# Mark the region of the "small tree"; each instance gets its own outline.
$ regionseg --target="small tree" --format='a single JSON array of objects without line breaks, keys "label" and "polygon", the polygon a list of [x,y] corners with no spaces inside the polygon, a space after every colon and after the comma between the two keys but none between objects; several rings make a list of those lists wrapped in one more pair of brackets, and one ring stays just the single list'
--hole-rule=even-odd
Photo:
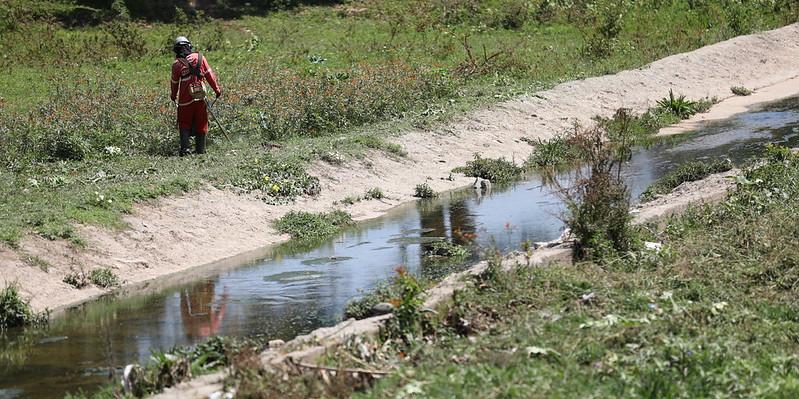
[{"label": "small tree", "polygon": [[630,158],[633,139],[630,127],[632,119],[626,110],[617,111],[614,119],[616,123],[579,132],[574,139],[583,157],[583,165],[568,173],[564,178],[553,171],[547,172],[547,182],[553,187],[564,202],[567,209],[564,221],[576,239],[575,258],[579,260],[599,260],[630,249],[633,242],[630,213],[630,193],[622,175],[622,170],[625,163]]}]

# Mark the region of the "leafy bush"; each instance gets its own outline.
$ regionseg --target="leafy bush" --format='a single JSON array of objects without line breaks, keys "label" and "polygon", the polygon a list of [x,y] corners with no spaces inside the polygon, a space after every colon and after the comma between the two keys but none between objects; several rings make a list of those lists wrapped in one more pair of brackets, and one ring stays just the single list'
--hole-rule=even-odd
[{"label": "leafy bush", "polygon": [[685,182],[700,180],[712,174],[719,173],[731,170],[733,166],[729,159],[710,161],[691,161],[684,163],[660,178],[646,189],[640,196],[642,202],[650,201],[661,195],[669,193],[681,184]]},{"label": "leafy bush", "polygon": [[533,168],[536,167],[553,167],[574,165],[580,161],[582,155],[578,152],[580,147],[576,146],[571,136],[567,135],[558,135],[549,140],[545,140],[538,138],[534,144],[534,150],[526,162],[527,167]]},{"label": "leafy bush", "polygon": [[421,198],[432,198],[437,195],[433,189],[426,183],[416,185],[415,190],[414,197]]},{"label": "leafy bush", "polygon": [[573,173],[572,186],[564,187],[555,177],[553,172],[549,172],[549,182],[566,203],[567,213],[565,220],[567,226],[576,239],[575,259],[601,261],[628,250],[633,246],[635,237],[631,225],[629,191],[621,175],[621,169],[631,154],[630,149],[632,142],[627,136],[630,131],[618,131],[616,140],[609,140],[607,131],[597,128],[577,134],[579,149],[584,155],[585,167],[576,169]]},{"label": "leafy bush", "polygon": [[743,86],[733,86],[732,88],[731,86],[731,91],[734,95],[739,96],[747,96],[752,95],[753,91]]},{"label": "leafy bush", "polygon": [[431,249],[426,252],[426,256],[431,256],[453,258],[464,258],[470,255],[470,251],[466,247],[447,241],[437,241],[431,244]]},{"label": "leafy bush", "polygon": [[395,306],[394,317],[388,320],[382,330],[382,334],[389,337],[399,338],[409,342],[414,339],[414,336],[419,336],[427,326],[426,319],[422,313],[424,289],[422,284],[402,266],[396,269],[395,283],[398,287],[399,291],[399,296],[390,302]]},{"label": "leafy bush", "polygon": [[385,195],[382,190],[378,187],[375,187],[368,190],[367,191],[364,196],[364,199],[367,200],[377,199],[377,200],[385,198]]},{"label": "leafy bush", "polygon": [[98,286],[103,288],[107,288],[117,286],[121,284],[119,277],[109,268],[99,268],[91,271],[89,274],[88,278],[90,282]]},{"label": "leafy bush", "polygon": [[695,102],[686,99],[685,95],[675,96],[671,89],[669,92],[669,97],[660,100],[656,103],[660,108],[673,114],[682,119],[686,119],[695,114],[696,113],[695,106]]},{"label": "leafy bush", "polygon": [[685,95],[675,96],[671,89],[669,92],[669,97],[661,99],[656,103],[661,110],[668,112],[682,119],[686,119],[698,113],[707,112],[715,102],[715,99],[704,99],[697,101],[688,100]]},{"label": "leafy bush", "polygon": [[466,166],[455,168],[453,172],[458,173],[462,173],[467,176],[472,177],[477,177],[488,180],[494,183],[506,183],[520,178],[524,169],[503,158],[494,159],[488,158],[482,158],[479,154],[475,154],[473,161],[467,162]]},{"label": "leafy bush", "polygon": [[48,318],[48,313],[35,313],[30,307],[28,302],[22,299],[16,285],[12,284],[0,290],[0,331],[4,330],[8,328],[31,324],[39,324],[46,323]]},{"label": "leafy bush", "polygon": [[314,213],[299,211],[292,211],[285,215],[275,223],[275,227],[280,233],[289,234],[295,239],[306,240],[317,240],[327,238],[340,232],[342,228],[352,224],[352,219],[350,215],[343,211],[337,210],[329,213]]},{"label": "leafy bush", "polygon": [[81,269],[82,270],[72,270],[61,280],[65,283],[72,286],[77,289],[81,289],[89,285],[89,279],[85,272]]}]

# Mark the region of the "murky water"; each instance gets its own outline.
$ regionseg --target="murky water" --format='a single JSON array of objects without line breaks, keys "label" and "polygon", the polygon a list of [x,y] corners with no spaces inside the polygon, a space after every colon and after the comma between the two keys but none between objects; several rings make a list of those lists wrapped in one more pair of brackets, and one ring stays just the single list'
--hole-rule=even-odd
[{"label": "murky water", "polygon": [[[402,265],[412,272],[432,276],[445,274],[454,269],[466,267],[477,259],[477,251],[465,265],[443,266],[423,256],[432,242],[443,237],[464,244],[475,234],[473,248],[484,248],[493,245],[504,251],[517,249],[524,240],[545,241],[558,237],[562,230],[560,202],[533,176],[529,180],[495,191],[490,195],[477,197],[472,189],[448,193],[437,199],[400,207],[381,218],[362,224],[314,248],[301,248],[285,245],[267,251],[261,259],[219,272],[200,274],[190,283],[179,284],[149,293],[102,299],[71,310],[53,320],[48,329],[35,332],[12,331],[0,340],[0,398],[28,397],[35,398],[62,397],[65,392],[83,388],[89,390],[108,379],[109,371],[129,363],[147,361],[152,350],[196,343],[214,335],[257,336],[286,339],[339,321],[346,302],[392,275],[397,266]],[[689,160],[727,157],[739,163],[755,154],[768,142],[799,147],[799,99],[789,99],[708,127],[698,134],[669,141],[636,151],[630,163],[629,181],[634,197],[675,165]]]}]

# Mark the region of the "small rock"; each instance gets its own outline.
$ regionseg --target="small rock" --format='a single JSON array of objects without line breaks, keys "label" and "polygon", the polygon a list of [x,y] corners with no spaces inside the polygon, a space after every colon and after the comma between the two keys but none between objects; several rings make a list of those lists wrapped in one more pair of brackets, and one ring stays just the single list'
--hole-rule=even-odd
[{"label": "small rock", "polygon": [[270,340],[268,343],[268,347],[271,348],[279,347],[285,344],[285,341],[284,341],[280,339],[276,339],[274,340]]},{"label": "small rock", "polygon": [[656,251],[654,252],[659,252],[662,248],[662,244],[660,243],[649,242],[645,242],[644,245],[646,249]]},{"label": "small rock", "polygon": [[394,311],[394,307],[392,304],[383,302],[384,303],[379,303],[373,306],[371,310],[373,315],[382,315],[391,313]]}]

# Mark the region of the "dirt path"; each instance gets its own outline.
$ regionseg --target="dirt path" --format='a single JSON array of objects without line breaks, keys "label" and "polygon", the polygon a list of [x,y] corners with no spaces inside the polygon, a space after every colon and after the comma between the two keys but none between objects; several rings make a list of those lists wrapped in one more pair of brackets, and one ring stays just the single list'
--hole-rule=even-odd
[{"label": "dirt path", "polygon": [[[377,153],[363,161],[336,167],[318,164],[311,171],[322,179],[323,193],[316,198],[304,198],[289,206],[270,206],[248,196],[210,188],[136,207],[134,213],[126,218],[130,225],[128,230],[116,232],[90,226],[78,226],[81,234],[89,239],[87,249],[77,249],[58,241],[49,241],[33,236],[25,238],[16,252],[0,245],[0,283],[17,282],[36,309],[59,309],[103,294],[97,287],[77,290],[61,281],[72,268],[112,267],[130,288],[138,289],[145,284],[165,281],[164,276],[181,276],[188,269],[247,253],[257,258],[259,248],[286,240],[272,229],[271,222],[293,209],[325,211],[335,208],[334,202],[350,195],[362,195],[368,188],[379,187],[391,198],[383,201],[363,201],[344,208],[358,220],[372,218],[403,202],[412,200],[413,186],[426,180],[437,192],[470,184],[471,179],[456,175],[454,181],[444,180],[452,168],[462,165],[478,152],[487,157],[502,157],[524,160],[533,149],[520,138],[548,138],[569,128],[575,123],[588,124],[595,115],[609,116],[620,106],[643,112],[672,89],[689,97],[731,97],[730,86],[741,85],[766,93],[724,101],[714,110],[727,109],[727,113],[745,110],[748,105],[799,93],[799,63],[799,23],[780,29],[734,39],[687,53],[668,57],[636,70],[561,84],[552,89],[476,111],[432,132],[409,131],[396,139],[409,154],[408,159],[392,159]],[[32,265],[28,257],[38,257],[52,265],[47,272]]]}]

